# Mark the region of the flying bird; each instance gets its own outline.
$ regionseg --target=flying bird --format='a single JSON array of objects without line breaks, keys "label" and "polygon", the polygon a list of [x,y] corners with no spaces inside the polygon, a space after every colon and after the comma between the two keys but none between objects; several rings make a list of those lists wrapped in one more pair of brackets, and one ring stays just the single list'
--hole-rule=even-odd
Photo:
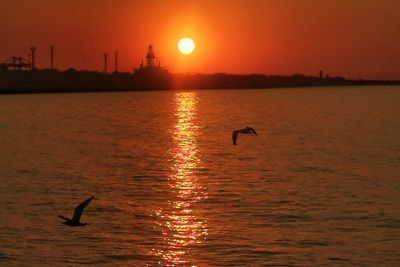
[{"label": "flying bird", "polygon": [[80,220],[82,214],[84,209],[91,201],[95,196],[93,196],[80,203],[74,210],[73,218],[71,219],[65,217],[61,215],[58,215],[60,218],[65,220],[63,223],[69,226],[85,226],[88,224],[84,223],[81,223]]},{"label": "flying bird", "polygon": [[235,129],[232,133],[232,140],[234,145],[238,144],[237,143],[237,140],[239,133],[244,134],[253,134],[258,135],[256,131],[252,128],[247,126],[247,127],[242,129],[236,130]]}]

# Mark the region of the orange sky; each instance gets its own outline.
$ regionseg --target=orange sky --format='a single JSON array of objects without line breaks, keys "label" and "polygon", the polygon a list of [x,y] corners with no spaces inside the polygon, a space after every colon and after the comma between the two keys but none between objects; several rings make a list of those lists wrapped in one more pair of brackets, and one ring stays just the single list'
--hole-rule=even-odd
[{"label": "orange sky", "polygon": [[[340,75],[350,78],[400,79],[400,0],[394,0],[234,0],[200,0],[196,1],[182,0],[137,1],[133,0],[0,0],[0,62],[14,55],[28,56],[31,44],[37,47],[37,64],[40,69],[49,66],[49,44],[56,45],[55,66],[61,69],[69,68],[103,70],[103,52],[120,51],[120,70],[128,71],[136,67],[145,56],[148,44],[153,44],[156,55],[172,72],[189,72],[212,73],[216,72],[281,74],[286,75],[297,73],[316,75],[321,68],[332,76]],[[197,43],[197,51],[189,56],[180,55],[176,48],[177,41],[184,36],[192,37]]]}]

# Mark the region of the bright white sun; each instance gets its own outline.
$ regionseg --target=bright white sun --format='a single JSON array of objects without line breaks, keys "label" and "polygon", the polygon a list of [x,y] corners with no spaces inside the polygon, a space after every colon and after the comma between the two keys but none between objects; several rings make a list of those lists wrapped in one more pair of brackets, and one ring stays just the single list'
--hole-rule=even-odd
[{"label": "bright white sun", "polygon": [[193,53],[194,49],[195,51],[196,46],[194,42],[191,38],[185,37],[180,40],[177,45],[179,51],[183,54],[187,55]]}]

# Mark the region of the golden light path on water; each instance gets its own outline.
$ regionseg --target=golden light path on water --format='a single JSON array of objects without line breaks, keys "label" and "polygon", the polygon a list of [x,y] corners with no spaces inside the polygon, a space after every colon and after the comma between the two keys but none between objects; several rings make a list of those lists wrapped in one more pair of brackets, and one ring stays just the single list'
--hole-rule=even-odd
[{"label": "golden light path on water", "polygon": [[171,175],[169,178],[169,187],[172,192],[171,199],[168,204],[167,208],[158,210],[156,213],[158,223],[162,230],[163,239],[160,248],[154,253],[161,258],[159,264],[163,266],[196,266],[193,259],[190,254],[196,246],[200,245],[205,241],[207,234],[207,226],[204,219],[199,218],[199,214],[196,210],[196,203],[205,198],[206,194],[205,188],[199,182],[198,172],[202,168],[200,159],[198,156],[197,137],[199,133],[199,127],[196,123],[196,112],[198,99],[196,93],[188,93],[177,93],[175,96],[176,110],[175,115],[177,120],[173,130],[174,147],[170,152],[172,161],[171,168]]}]

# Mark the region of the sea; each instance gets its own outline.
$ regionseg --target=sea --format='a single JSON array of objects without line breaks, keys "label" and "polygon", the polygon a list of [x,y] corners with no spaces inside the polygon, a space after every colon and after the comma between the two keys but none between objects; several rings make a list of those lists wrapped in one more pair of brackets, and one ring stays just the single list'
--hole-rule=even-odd
[{"label": "sea", "polygon": [[[213,90],[0,95],[0,266],[296,266],[400,266],[400,86],[391,86],[331,87],[231,90]],[[72,217],[75,207],[90,196],[96,196],[83,211],[81,222],[89,224],[84,227],[68,227],[58,216]],[[232,130],[253,127],[258,135],[239,134],[236,147],[232,142]]]}]

